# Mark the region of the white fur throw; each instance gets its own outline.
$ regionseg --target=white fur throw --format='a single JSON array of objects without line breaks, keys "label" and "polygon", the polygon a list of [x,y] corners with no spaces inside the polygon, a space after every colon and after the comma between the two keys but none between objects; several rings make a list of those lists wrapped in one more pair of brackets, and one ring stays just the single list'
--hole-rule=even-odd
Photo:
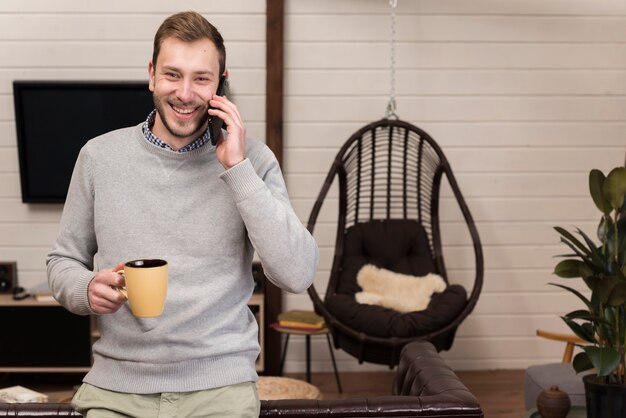
[{"label": "white fur throw", "polygon": [[368,264],[363,266],[357,275],[357,282],[364,291],[354,294],[358,303],[383,306],[404,313],[423,310],[427,308],[433,293],[445,291],[446,283],[441,276],[434,274],[429,274],[425,276],[413,276],[397,273]]}]

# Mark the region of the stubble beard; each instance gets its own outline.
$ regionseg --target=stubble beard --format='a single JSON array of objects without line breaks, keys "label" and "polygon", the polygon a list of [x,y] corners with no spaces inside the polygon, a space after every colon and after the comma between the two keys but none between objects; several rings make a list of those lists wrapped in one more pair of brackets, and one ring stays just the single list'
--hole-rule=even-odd
[{"label": "stubble beard", "polygon": [[196,116],[195,118],[179,123],[176,121],[171,122],[168,118],[168,111],[172,111],[170,104],[166,98],[153,94],[153,102],[163,124],[169,133],[178,138],[185,138],[190,136],[204,128],[208,120],[209,116],[206,107],[204,110],[201,105],[198,110],[200,116]]}]

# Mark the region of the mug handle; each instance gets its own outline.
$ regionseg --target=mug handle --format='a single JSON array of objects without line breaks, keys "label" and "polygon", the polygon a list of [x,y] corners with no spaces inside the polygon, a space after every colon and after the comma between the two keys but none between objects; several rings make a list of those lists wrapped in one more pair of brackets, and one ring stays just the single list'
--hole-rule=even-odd
[{"label": "mug handle", "polygon": [[[126,287],[117,287],[113,286],[113,288],[119,292],[127,301],[128,299],[128,295]],[[124,276],[124,270],[120,270],[115,272],[118,274]]]}]

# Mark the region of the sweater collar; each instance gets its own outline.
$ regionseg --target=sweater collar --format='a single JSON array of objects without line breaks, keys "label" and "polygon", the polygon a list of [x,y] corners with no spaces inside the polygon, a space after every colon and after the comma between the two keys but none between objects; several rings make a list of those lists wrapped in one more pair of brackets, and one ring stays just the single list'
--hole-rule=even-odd
[{"label": "sweater collar", "polygon": [[156,116],[156,109],[154,109],[148,116],[142,126],[142,131],[144,136],[147,141],[161,148],[172,150],[172,151],[182,153],[194,150],[199,148],[206,144],[210,140],[209,129],[205,130],[203,134],[191,143],[182,148],[177,151],[175,151],[166,143],[155,135],[154,134],[151,129],[154,125]]}]

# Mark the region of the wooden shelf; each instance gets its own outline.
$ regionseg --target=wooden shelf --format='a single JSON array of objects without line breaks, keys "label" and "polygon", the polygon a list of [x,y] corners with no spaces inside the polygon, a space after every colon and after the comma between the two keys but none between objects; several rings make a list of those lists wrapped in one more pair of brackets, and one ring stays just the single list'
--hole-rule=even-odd
[{"label": "wooden shelf", "polygon": [[25,307],[31,307],[54,306],[61,306],[55,301],[45,301],[41,302],[36,300],[34,297],[30,296],[25,299],[21,300],[13,300],[12,295],[6,294],[0,294],[0,306],[4,307],[8,306]]}]

